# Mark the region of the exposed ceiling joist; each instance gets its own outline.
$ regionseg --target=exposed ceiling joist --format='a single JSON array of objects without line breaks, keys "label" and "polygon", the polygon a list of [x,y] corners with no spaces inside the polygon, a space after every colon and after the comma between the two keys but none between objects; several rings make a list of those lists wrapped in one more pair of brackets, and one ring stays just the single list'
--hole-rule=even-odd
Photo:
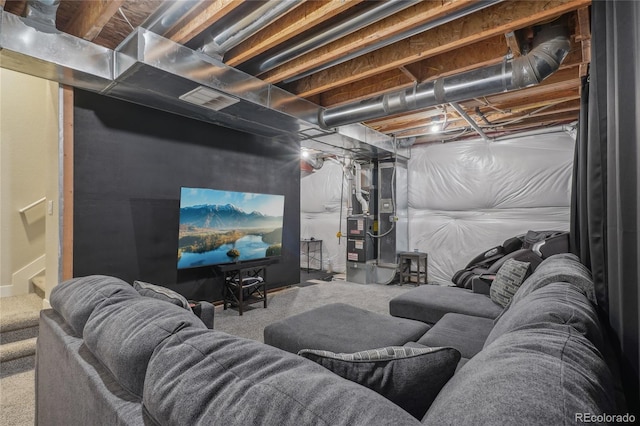
[{"label": "exposed ceiling joist", "polygon": [[408,29],[455,12],[473,2],[469,0],[447,1],[442,5],[438,2],[425,1],[404,10],[390,17],[313,51],[272,70],[260,76],[264,80],[273,83],[283,81],[300,73],[309,70],[318,64],[332,61],[376,42],[394,35]]},{"label": "exposed ceiling joist", "polygon": [[364,57],[359,57],[325,70],[316,73],[286,86],[289,91],[303,97],[325,91],[338,85],[346,84],[375,75],[381,72],[466,46],[481,40],[503,34],[514,27],[523,28],[545,20],[551,19],[589,4],[591,0],[566,0],[553,2],[523,1],[503,2],[464,18],[464,26],[459,22],[448,23],[380,49]]},{"label": "exposed ceiling joist", "polygon": [[88,40],[93,40],[98,36],[104,27],[123,4],[126,0],[98,0],[94,1],[89,1],[81,2],[75,14],[64,28],[60,28],[60,30],[75,36]]},{"label": "exposed ceiling joist", "polygon": [[326,22],[332,18],[358,5],[362,0],[324,0],[318,1],[306,2],[289,13],[277,22],[269,26],[232,49],[225,56],[225,61],[228,65],[236,66],[272,48],[288,41],[292,38],[300,34],[309,28],[313,28]]},{"label": "exposed ceiling joist", "polygon": [[242,5],[242,0],[215,0],[213,1],[204,1],[190,13],[185,16],[176,23],[173,28],[169,29],[166,35],[170,39],[178,43],[185,44],[204,31],[214,23],[223,18],[237,8]]}]

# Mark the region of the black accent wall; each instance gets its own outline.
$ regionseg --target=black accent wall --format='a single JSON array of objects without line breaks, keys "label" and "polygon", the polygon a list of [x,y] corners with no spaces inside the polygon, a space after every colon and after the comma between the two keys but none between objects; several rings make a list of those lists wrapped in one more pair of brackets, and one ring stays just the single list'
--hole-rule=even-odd
[{"label": "black accent wall", "polygon": [[140,280],[167,286],[191,299],[202,300],[220,300],[222,296],[222,276],[212,267],[177,270],[177,257],[180,190],[182,186],[285,195],[283,239],[283,254],[279,263],[268,267],[269,289],[299,283],[300,195],[299,140],[278,141],[229,129],[85,91],[75,90],[74,130],[74,277],[101,274],[116,276],[128,282]]}]

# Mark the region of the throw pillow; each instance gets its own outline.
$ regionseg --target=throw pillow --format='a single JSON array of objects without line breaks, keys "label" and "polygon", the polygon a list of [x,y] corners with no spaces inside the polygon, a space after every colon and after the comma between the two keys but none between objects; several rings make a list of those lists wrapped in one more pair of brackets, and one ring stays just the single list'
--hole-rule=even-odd
[{"label": "throw pillow", "polygon": [[500,305],[506,307],[526,277],[529,267],[529,262],[523,262],[512,259],[508,259],[499,269],[493,282],[490,288],[490,296],[491,300]]},{"label": "throw pillow", "polygon": [[165,287],[160,286],[140,281],[134,281],[133,286],[138,293],[143,296],[150,297],[168,302],[184,308],[191,311],[190,305],[186,298],[178,293]]},{"label": "throw pillow", "polygon": [[442,388],[452,376],[461,357],[458,350],[448,347],[431,348],[427,347],[420,348],[394,346],[347,354],[318,350],[303,349],[298,354],[319,364],[342,377],[371,389],[393,402],[418,419],[422,418]]}]

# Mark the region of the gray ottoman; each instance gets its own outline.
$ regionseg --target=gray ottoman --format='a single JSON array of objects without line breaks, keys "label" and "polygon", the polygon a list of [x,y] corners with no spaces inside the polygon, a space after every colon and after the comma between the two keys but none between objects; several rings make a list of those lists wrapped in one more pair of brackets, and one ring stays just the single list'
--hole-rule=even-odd
[{"label": "gray ottoman", "polygon": [[410,341],[417,341],[429,329],[429,325],[418,321],[378,314],[341,303],[336,303],[323,306],[285,319],[267,326],[264,330],[264,342],[289,352],[296,353],[302,349],[318,349],[341,353],[348,353],[390,346],[401,346]]}]

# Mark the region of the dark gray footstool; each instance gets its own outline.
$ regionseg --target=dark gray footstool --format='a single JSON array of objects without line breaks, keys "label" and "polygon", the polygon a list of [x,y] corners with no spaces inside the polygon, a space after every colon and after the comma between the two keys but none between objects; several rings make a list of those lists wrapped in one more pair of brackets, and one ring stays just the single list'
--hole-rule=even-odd
[{"label": "dark gray footstool", "polygon": [[346,304],[336,303],[323,306],[285,319],[269,325],[264,330],[264,342],[289,352],[296,353],[302,349],[318,349],[341,353],[347,353],[390,346],[401,346],[410,341],[417,341],[429,329],[429,325],[418,321],[384,315],[357,308]]}]

